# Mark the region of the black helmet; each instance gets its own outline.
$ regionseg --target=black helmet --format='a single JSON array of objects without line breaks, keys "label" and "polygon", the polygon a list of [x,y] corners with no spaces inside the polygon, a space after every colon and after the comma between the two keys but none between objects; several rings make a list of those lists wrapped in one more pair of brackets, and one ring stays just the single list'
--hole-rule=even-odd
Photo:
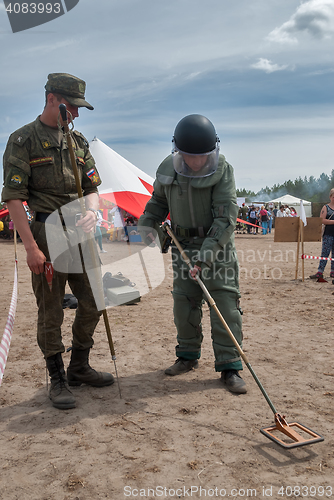
[{"label": "black helmet", "polygon": [[214,127],[210,120],[201,115],[193,114],[183,118],[176,126],[173,138],[173,148],[172,152],[174,168],[177,173],[187,177],[206,177],[213,174],[217,170],[219,159],[219,140]]},{"label": "black helmet", "polygon": [[218,138],[214,127],[210,120],[203,116],[197,114],[193,114],[187,116],[180,120],[175,129],[173,140],[177,149],[183,152],[193,154],[202,154],[210,152],[216,148]]}]

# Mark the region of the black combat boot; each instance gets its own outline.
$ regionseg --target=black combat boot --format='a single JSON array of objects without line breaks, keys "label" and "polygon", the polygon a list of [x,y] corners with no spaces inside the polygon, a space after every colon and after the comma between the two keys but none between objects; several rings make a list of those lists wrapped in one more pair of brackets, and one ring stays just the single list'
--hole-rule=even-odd
[{"label": "black combat boot", "polygon": [[92,386],[99,387],[108,386],[114,383],[114,377],[110,373],[102,372],[98,372],[90,367],[88,360],[89,360],[89,356],[90,348],[83,350],[79,350],[73,347],[71,353],[71,359],[67,371],[68,382],[70,386],[79,386],[84,383]]},{"label": "black combat boot", "polygon": [[221,380],[230,392],[238,394],[245,394],[247,391],[246,384],[239,374],[237,370],[233,370],[222,371],[221,374]]},{"label": "black combat boot", "polygon": [[49,393],[49,396],[53,404],[53,406],[59,409],[68,409],[75,408],[76,406],[75,398],[69,388],[66,377],[61,353],[58,353],[52,356],[51,356],[46,359],[47,368],[51,379],[51,385]]},{"label": "black combat boot", "polygon": [[187,360],[181,357],[178,357],[174,364],[165,370],[165,374],[172,376],[174,376],[191,371],[193,369],[197,369],[198,367],[198,360]]}]

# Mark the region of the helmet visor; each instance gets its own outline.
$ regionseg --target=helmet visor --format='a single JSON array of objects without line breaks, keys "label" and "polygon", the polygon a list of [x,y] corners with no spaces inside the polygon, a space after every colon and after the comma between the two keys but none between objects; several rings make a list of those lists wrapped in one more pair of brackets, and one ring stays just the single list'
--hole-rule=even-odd
[{"label": "helmet visor", "polygon": [[175,145],[172,151],[173,165],[176,172],[181,175],[187,177],[206,177],[212,175],[217,170],[219,159],[219,146],[217,142],[216,148],[208,153],[200,154],[190,154],[179,150]]}]

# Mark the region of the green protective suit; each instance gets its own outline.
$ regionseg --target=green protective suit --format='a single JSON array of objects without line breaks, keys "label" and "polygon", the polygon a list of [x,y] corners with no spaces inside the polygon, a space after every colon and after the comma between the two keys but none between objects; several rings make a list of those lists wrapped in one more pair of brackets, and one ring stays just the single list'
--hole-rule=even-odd
[{"label": "green protective suit", "polygon": [[[217,171],[210,176],[202,178],[188,178],[175,173],[171,154],[162,162],[157,171],[153,194],[139,221],[139,226],[151,227],[159,231],[159,226],[170,212],[172,227],[179,241],[194,265],[199,265],[202,269],[201,277],[234,335],[241,346],[242,340],[242,325],[239,298],[238,264],[234,241],[234,232],[238,210],[233,169],[221,154]],[[177,330],[176,356],[191,360],[200,358],[203,335],[201,326],[203,293],[197,282],[190,277],[188,267],[183,261],[176,247],[172,246],[173,274],[174,320]],[[218,372],[231,369],[242,370],[242,363],[238,352],[215,312],[210,310],[212,344],[215,356],[215,368]]]}]

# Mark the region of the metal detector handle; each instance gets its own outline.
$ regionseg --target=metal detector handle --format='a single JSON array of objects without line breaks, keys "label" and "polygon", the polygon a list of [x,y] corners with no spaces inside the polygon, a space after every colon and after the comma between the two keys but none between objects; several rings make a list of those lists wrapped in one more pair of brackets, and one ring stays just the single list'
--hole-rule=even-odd
[{"label": "metal detector handle", "polygon": [[66,122],[67,124],[67,109],[65,104],[61,103],[59,106],[59,110],[63,121],[64,123]]},{"label": "metal detector handle", "polygon": [[86,215],[86,209],[82,190],[80,181],[79,176],[76,160],[73,149],[72,141],[68,125],[67,110],[66,105],[62,103],[59,105],[59,109],[63,123],[65,132],[67,139],[67,143],[69,151],[73,172],[75,177],[76,187],[80,201],[81,211],[84,218]]}]

